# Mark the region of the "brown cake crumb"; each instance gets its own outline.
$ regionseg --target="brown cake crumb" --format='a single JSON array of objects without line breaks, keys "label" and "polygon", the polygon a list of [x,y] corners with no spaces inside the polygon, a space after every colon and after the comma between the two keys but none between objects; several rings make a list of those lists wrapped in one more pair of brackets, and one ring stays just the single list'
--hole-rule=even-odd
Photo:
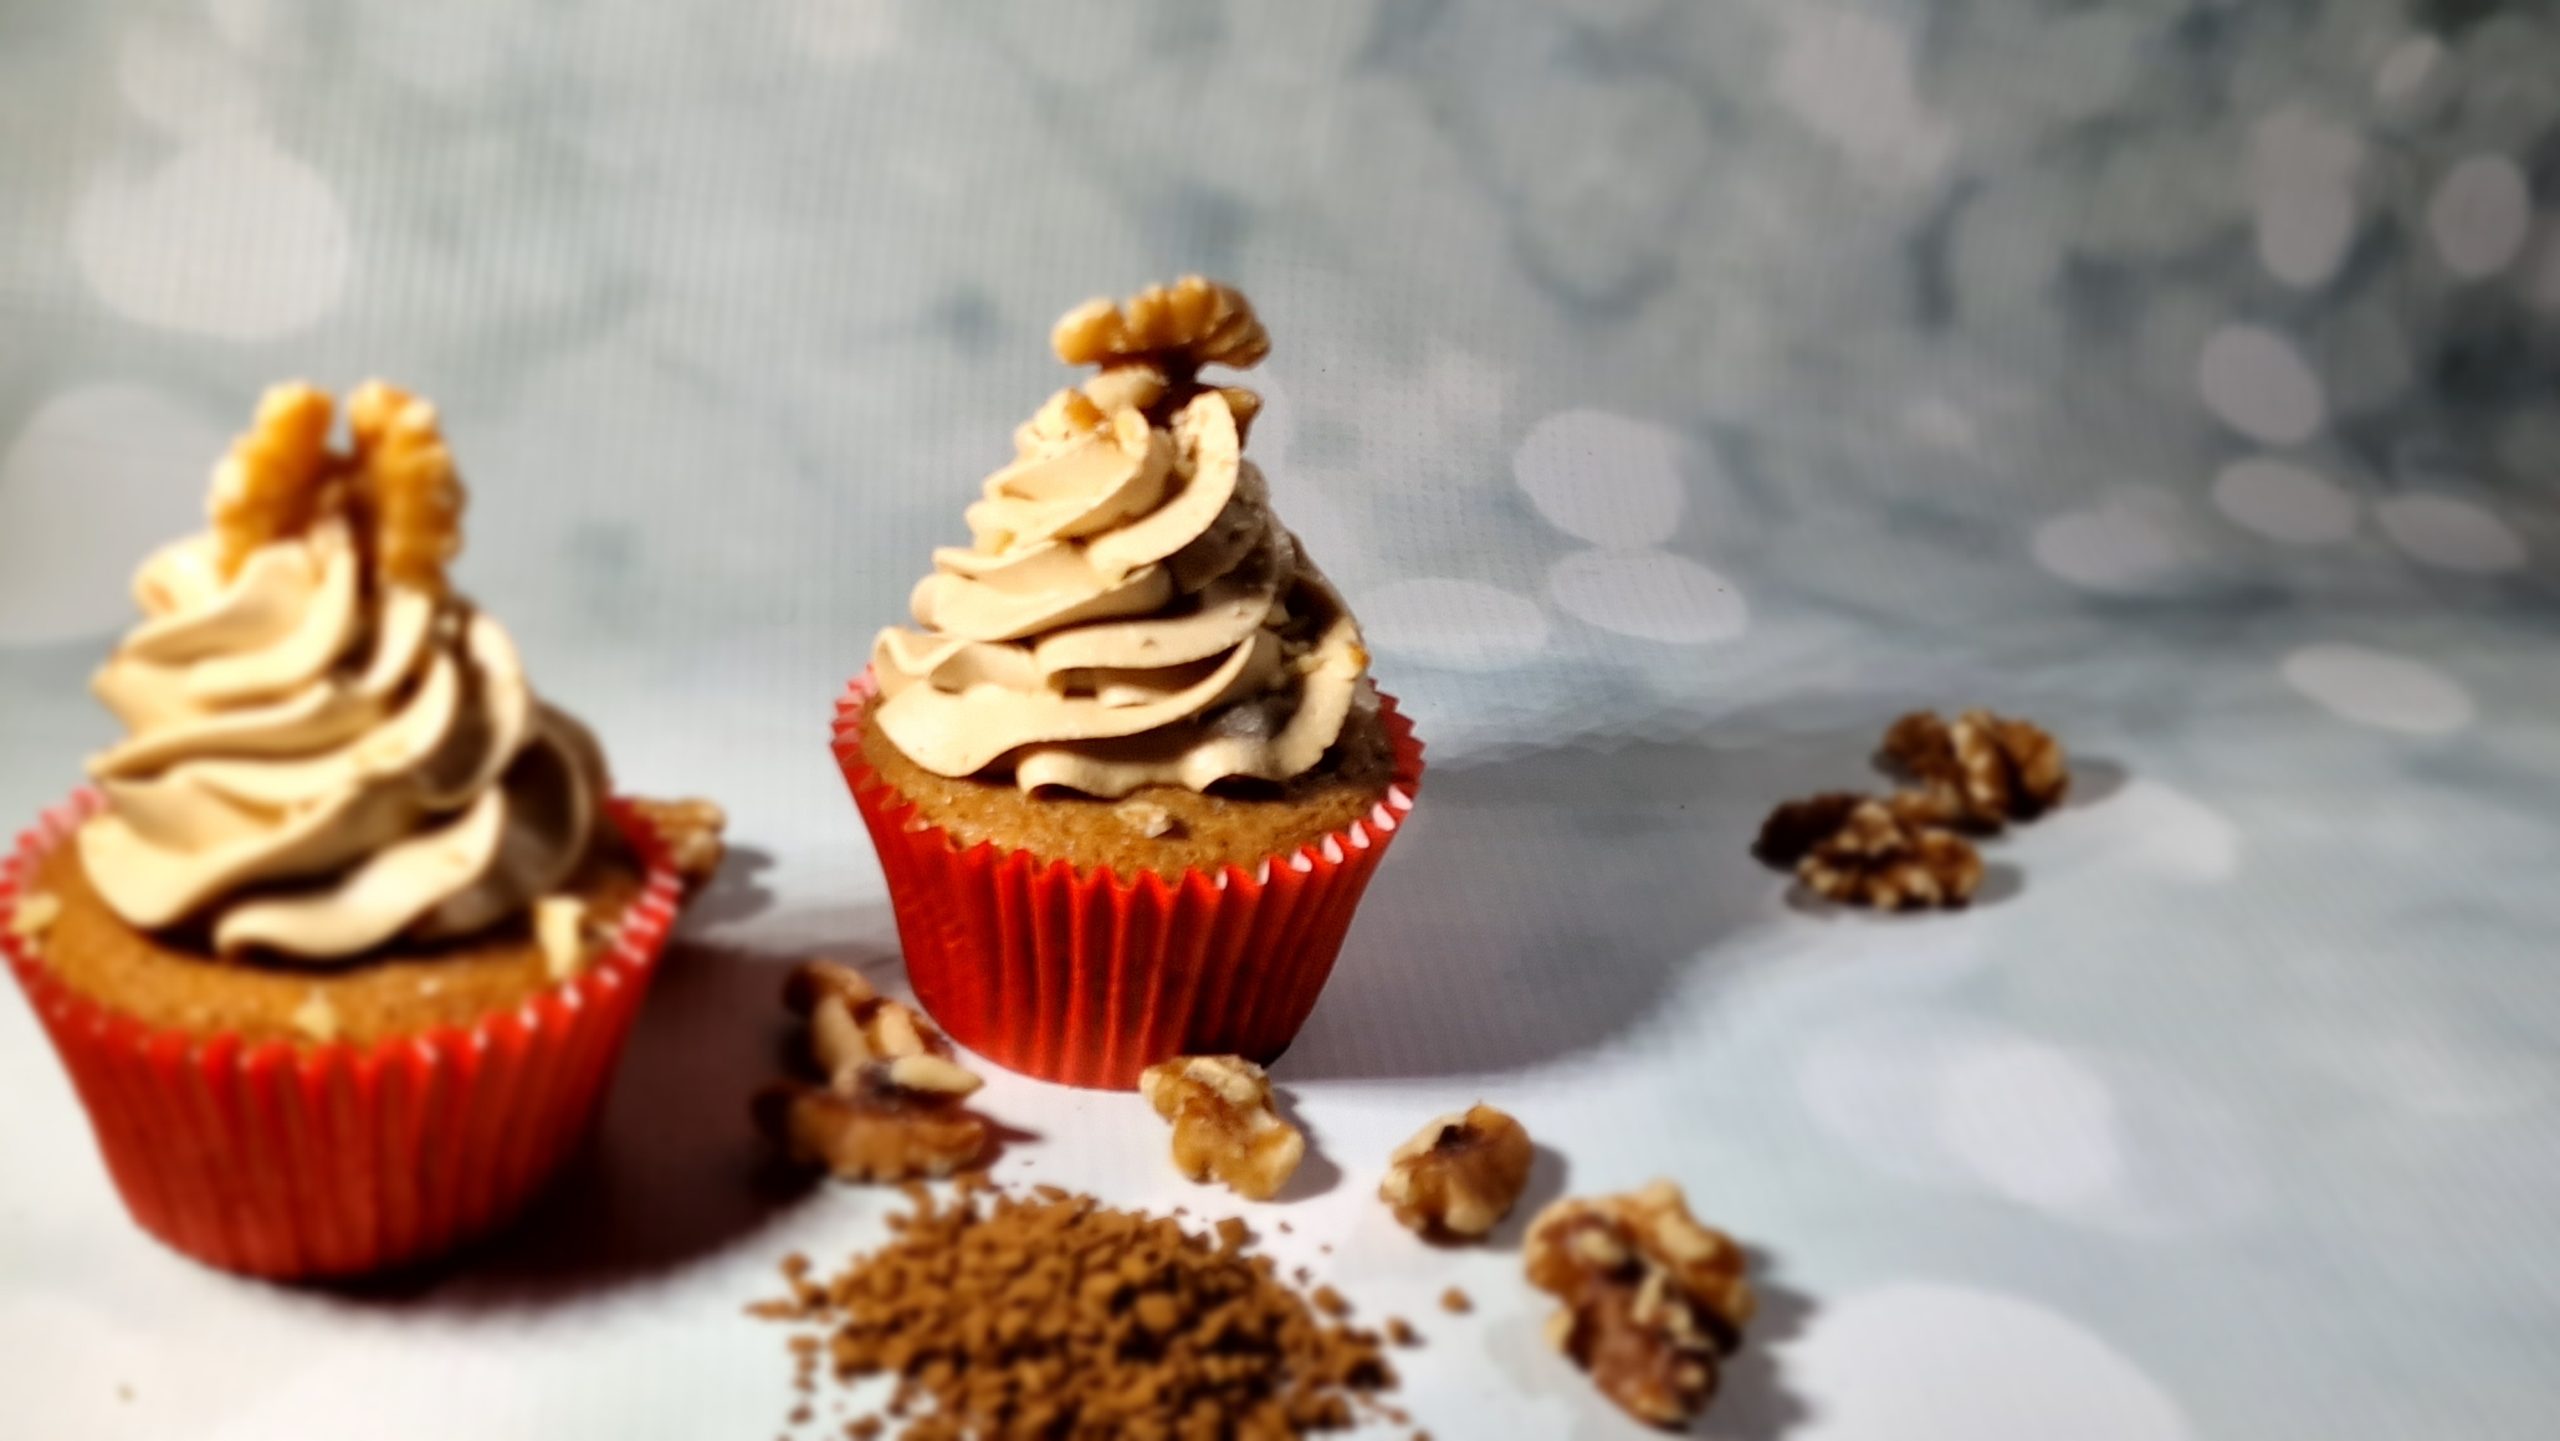
[{"label": "brown cake crumb", "polygon": [[1090,1197],[1057,1192],[1012,1196],[980,1186],[946,1207],[919,1193],[913,1213],[892,1218],[892,1240],[817,1286],[822,1301],[812,1312],[833,1374],[846,1383],[886,1374],[897,1384],[882,1413],[847,1426],[848,1438],[895,1434],[908,1441],[1023,1441],[1131,1436],[1292,1438],[1349,1427],[1396,1382],[1377,1335],[1326,1319],[1321,1303],[1280,1282],[1269,1257],[1247,1253],[1242,1227],[1195,1235],[1170,1218],[1113,1210]]},{"label": "brown cake crumb", "polygon": [[1453,1314],[1467,1314],[1473,1310],[1471,1297],[1463,1289],[1453,1286],[1445,1289],[1440,1298],[1439,1304],[1444,1311]]},{"label": "brown cake crumb", "polygon": [[1421,1335],[1411,1323],[1399,1316],[1389,1316],[1384,1325],[1385,1334],[1392,1344],[1405,1347],[1418,1346],[1421,1342]]}]

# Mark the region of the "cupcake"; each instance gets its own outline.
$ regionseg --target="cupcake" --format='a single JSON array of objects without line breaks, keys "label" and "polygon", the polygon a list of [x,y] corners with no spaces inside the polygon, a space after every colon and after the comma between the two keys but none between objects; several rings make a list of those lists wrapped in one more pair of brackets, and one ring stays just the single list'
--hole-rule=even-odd
[{"label": "cupcake", "polygon": [[585,726],[536,697],[505,628],[450,588],[444,567],[459,549],[462,494],[432,406],[375,382],[347,398],[351,449],[332,449],[333,401],[308,385],[276,387],[214,475],[210,529],[151,555],[134,586],[143,621],[123,638],[93,684],[127,734],[88,765],[93,784],[31,829],[0,873],[0,943],[71,1075],[113,1179],[137,1222],[178,1250],[221,1268],[280,1278],[352,1275],[425,1259],[502,1224],[538,1191],[590,1122],[671,925],[685,867],[716,866],[718,813],[702,802],[662,807],[613,799],[602,753]]},{"label": "cupcake", "polygon": [[1269,342],[1249,303],[1234,290],[1193,277],[1117,304],[1097,299],[1066,315],[1052,337],[1061,360],[1100,367],[1084,385],[1059,391],[1015,433],[1015,453],[965,512],[972,543],[942,550],[912,598],[913,627],[887,629],[837,707],[833,747],[879,851],[916,995],[955,1038],[1013,1070],[1075,1084],[1129,1089],[1147,1065],[1184,1053],[1276,1058],[1305,1021],[1341,947],[1358,901],[1415,795],[1423,764],[1409,725],[1371,683],[1359,627],[1340,596],[1274,514],[1263,475],[1241,452],[1260,400],[1249,390],[1202,379],[1204,366],[1252,367]]}]

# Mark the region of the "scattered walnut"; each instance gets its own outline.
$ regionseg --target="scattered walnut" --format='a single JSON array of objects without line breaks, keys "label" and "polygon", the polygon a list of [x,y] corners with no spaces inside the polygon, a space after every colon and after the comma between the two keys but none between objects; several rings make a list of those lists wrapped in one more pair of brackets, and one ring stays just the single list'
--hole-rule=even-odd
[{"label": "scattered walnut", "polygon": [[229,453],[215,470],[209,511],[222,575],[235,576],[252,552],[273,541],[302,533],[314,516],[322,480],[332,460],[328,445],[335,407],[328,395],[308,383],[294,382],[271,387],[262,397],[250,430],[236,439]]},{"label": "scattered walnut", "polygon": [[584,933],[587,909],[585,901],[573,895],[550,895],[535,901],[533,913],[534,930],[549,974],[555,981],[568,979],[584,968],[588,953],[587,939]]},{"label": "scattered walnut", "polygon": [[1703,1411],[1716,1389],[1722,1360],[1737,1347],[1755,1306],[1743,1252],[1730,1238],[1695,1221],[1678,1186],[1660,1180],[1632,1194],[1555,1202],[1531,1224],[1524,1253],[1529,1282],[1565,1303],[1549,1327],[1553,1343],[1590,1373],[1597,1388],[1632,1416],[1657,1425],[1680,1426]]},{"label": "scattered walnut", "polygon": [[880,996],[856,970],[830,962],[810,961],[795,969],[785,986],[785,1005],[808,1018],[808,1049],[817,1071],[840,1089],[849,1088],[851,1071],[872,1061],[891,1061],[912,1057],[932,1057],[947,1061],[955,1054],[950,1043],[929,1020],[902,1003]]},{"label": "scattered walnut", "polygon": [[786,1083],[767,1089],[754,1103],[759,1126],[801,1164],[822,1165],[844,1179],[888,1181],[947,1175],[984,1153],[988,1124],[961,1105],[983,1082],[953,1059],[953,1047],[931,1023],[898,1001],[882,997],[857,970],[836,963],[814,960],[796,967],[784,983],[785,1007],[808,1019],[808,1051],[826,1086]]},{"label": "scattered walnut", "polygon": [[2033,820],[2058,803],[2069,787],[2066,752],[2050,734],[2031,723],[1977,709],[1964,712],[1950,725],[1933,712],[1912,712],[1897,719],[1885,733],[1882,750],[1886,758],[1919,779],[1952,821],[1994,832],[2010,821]]},{"label": "scattered walnut", "polygon": [[757,1095],[754,1111],[759,1128],[796,1163],[823,1167],[842,1180],[891,1182],[948,1176],[982,1155],[988,1139],[988,1123],[959,1104],[978,1083],[972,1074],[937,1056],[912,1056],[860,1064],[838,1088],[781,1083]]},{"label": "scattered walnut", "polygon": [[288,1020],[296,1031],[309,1040],[324,1045],[336,1039],[341,1030],[341,1020],[335,1007],[323,993],[314,989],[290,1015]]},{"label": "scattered walnut", "polygon": [[1268,355],[1269,337],[1248,300],[1233,288],[1193,274],[1168,285],[1152,286],[1116,306],[1107,297],[1090,300],[1070,311],[1053,330],[1053,347],[1061,360],[1071,365],[1155,361],[1171,371],[1189,371],[1211,363],[1247,369]]},{"label": "scattered walnut", "polygon": [[371,520],[373,554],[385,577],[394,583],[440,592],[445,584],[445,567],[461,549],[461,519],[466,499],[433,406],[377,379],[364,383],[349,397],[347,405],[358,467],[359,492]]},{"label": "scattered walnut", "polygon": [[1255,1063],[1236,1056],[1181,1057],[1145,1069],[1139,1089],[1158,1114],[1172,1122],[1172,1157],[1177,1168],[1192,1181],[1215,1179],[1246,1199],[1270,1200],[1295,1171],[1305,1152],[1305,1136],[1276,1113],[1266,1072]]},{"label": "scattered walnut", "polygon": [[833,995],[852,1008],[878,999],[878,992],[858,970],[844,964],[822,960],[811,960],[794,967],[785,980],[782,995],[784,1007],[795,1015],[810,1016],[822,998]]},{"label": "scattered walnut", "polygon": [[711,883],[725,858],[724,832],[728,821],[724,809],[715,802],[699,798],[656,800],[633,798],[629,807],[655,832],[666,849],[670,861],[688,887],[698,889]]},{"label": "scattered walnut", "polygon": [[1963,837],[1942,829],[1906,826],[1885,802],[1863,801],[1853,808],[1837,832],[1812,847],[1797,865],[1798,878],[1813,892],[1835,901],[1890,910],[1933,907],[1952,908],[1967,904],[1981,880],[1983,868],[1978,852]]},{"label": "scattered walnut", "polygon": [[1419,1233],[1475,1237],[1484,1235],[1510,1211],[1525,1186],[1533,1161],[1533,1148],[1527,1132],[1512,1116],[1481,1102],[1465,1112],[1438,1117],[1394,1150],[1379,1195],[1391,1206],[1398,1222]]},{"label": "scattered walnut", "polygon": [[1473,1310],[1472,1298],[1462,1289],[1453,1286],[1445,1289],[1440,1298],[1440,1306],[1444,1312],[1455,1315],[1467,1314]]}]

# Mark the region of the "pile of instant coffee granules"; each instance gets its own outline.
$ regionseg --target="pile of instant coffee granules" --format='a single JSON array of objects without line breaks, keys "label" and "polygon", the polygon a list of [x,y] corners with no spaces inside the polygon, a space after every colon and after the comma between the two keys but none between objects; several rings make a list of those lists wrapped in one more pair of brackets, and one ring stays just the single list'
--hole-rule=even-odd
[{"label": "pile of instant coffee granules", "polygon": [[884,1374],[896,1379],[886,1417],[863,1417],[845,1427],[851,1437],[894,1433],[906,1441],[1274,1441],[1351,1427],[1364,1414],[1401,1421],[1378,1397],[1396,1384],[1378,1335],[1331,1320],[1278,1276],[1270,1257],[1247,1254],[1248,1233],[1240,1220],[1221,1221],[1210,1235],[1193,1235],[1172,1219],[1110,1209],[1092,1198],[1045,1186],[1019,1196],[965,1184],[953,1204],[940,1208],[920,1186],[908,1189],[917,1211],[892,1220],[893,1240],[831,1278],[818,1278],[803,1257],[783,1263],[792,1296],[750,1308],[759,1316],[824,1328],[792,1340],[804,1391],[822,1369],[849,1383]]}]

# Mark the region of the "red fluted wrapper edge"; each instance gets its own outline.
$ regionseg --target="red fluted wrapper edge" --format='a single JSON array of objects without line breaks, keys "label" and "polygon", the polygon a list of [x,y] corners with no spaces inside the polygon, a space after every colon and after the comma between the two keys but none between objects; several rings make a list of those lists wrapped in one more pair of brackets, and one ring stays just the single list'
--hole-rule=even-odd
[{"label": "red fluted wrapper edge", "polygon": [[1422,746],[1390,697],[1380,697],[1395,764],[1388,796],[1360,822],[1256,867],[1129,877],[984,843],[964,850],[943,830],[922,823],[915,805],[862,760],[860,742],[875,686],[867,672],[847,686],[834,713],[833,750],[878,851],[912,983],[922,1005],[957,1041],[1011,1070],[1076,1086],[1131,1090],[1145,1066],[1176,1055],[1232,1053],[1267,1062],[1282,1053],[1307,1019],[1334,965],[1369,880],[1412,809],[1423,771]]},{"label": "red fluted wrapper edge", "polygon": [[432,1259],[506,1223],[538,1193],[589,1128],[675,920],[681,883],[655,831],[617,800],[611,815],[640,852],[647,879],[609,946],[587,970],[467,1029],[445,1027],[368,1044],[304,1045],[152,1029],[69,989],[14,931],[18,900],[47,854],[101,804],[87,790],[42,817],[0,867],[0,948],[59,1055],[90,1118],[102,1159],[136,1223],[178,1251],[220,1269],[283,1280],[360,1275]]}]

